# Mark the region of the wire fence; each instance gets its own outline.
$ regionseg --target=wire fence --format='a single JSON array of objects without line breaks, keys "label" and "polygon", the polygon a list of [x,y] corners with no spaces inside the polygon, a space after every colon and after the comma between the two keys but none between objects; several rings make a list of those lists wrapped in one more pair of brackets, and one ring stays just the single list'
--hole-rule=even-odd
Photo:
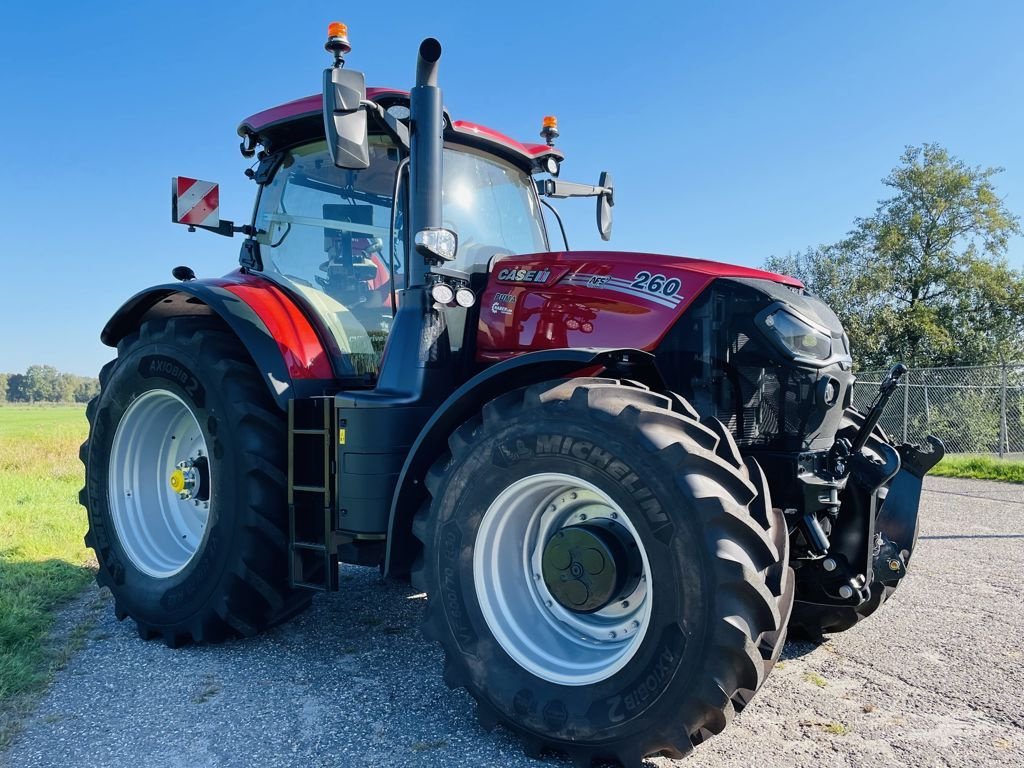
[{"label": "wire fence", "polygon": [[[948,453],[965,453],[1024,454],[1024,363],[988,366],[910,369],[887,405],[880,422],[883,429],[893,437],[912,442],[921,442],[926,435],[932,434],[943,440]],[[858,372],[853,404],[863,411],[868,408],[886,371]]]}]

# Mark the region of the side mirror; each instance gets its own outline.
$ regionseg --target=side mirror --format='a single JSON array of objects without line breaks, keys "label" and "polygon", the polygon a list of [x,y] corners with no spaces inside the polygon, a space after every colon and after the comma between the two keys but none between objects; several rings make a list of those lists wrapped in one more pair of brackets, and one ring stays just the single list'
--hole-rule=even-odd
[{"label": "side mirror", "polygon": [[611,209],[614,204],[612,175],[608,172],[601,172],[598,186],[603,190],[598,196],[597,205],[597,224],[602,241],[610,241],[612,228],[612,214]]},{"label": "side mirror", "polygon": [[353,170],[361,170],[369,167],[367,116],[360,106],[366,94],[364,73],[339,67],[324,70],[323,103],[323,114],[328,147],[332,159],[336,167]]}]

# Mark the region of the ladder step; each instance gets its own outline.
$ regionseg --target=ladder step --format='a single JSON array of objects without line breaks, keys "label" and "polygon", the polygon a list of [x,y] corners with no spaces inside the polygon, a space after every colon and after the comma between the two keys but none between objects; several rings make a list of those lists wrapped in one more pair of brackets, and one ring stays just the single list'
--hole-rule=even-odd
[{"label": "ladder step", "polygon": [[323,437],[327,435],[329,431],[322,429],[293,429],[291,434],[298,435],[314,435]]},{"label": "ladder step", "polygon": [[297,542],[292,543],[294,548],[319,552],[326,552],[327,548],[325,545],[311,542]]},{"label": "ladder step", "polygon": [[326,493],[326,488],[322,486],[293,485],[293,490],[298,491],[314,493],[319,493],[321,494]]}]

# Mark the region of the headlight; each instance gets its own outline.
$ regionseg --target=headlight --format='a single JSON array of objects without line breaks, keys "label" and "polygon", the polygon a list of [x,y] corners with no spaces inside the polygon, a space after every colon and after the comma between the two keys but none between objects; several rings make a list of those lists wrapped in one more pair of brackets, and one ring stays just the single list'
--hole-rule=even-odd
[{"label": "headlight", "polygon": [[418,251],[425,256],[438,258],[445,262],[455,259],[457,252],[457,236],[455,232],[441,228],[429,228],[415,232],[414,243]]},{"label": "headlight", "polygon": [[793,315],[783,310],[779,310],[765,317],[764,322],[768,328],[794,356],[798,358],[803,357],[818,360],[828,360],[832,355],[832,341],[831,337],[805,323]]}]

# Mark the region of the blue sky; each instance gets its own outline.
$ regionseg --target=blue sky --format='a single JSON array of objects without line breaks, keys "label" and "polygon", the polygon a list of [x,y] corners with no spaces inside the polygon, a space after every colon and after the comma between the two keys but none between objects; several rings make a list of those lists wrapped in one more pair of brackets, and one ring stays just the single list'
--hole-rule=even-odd
[{"label": "blue sky", "polygon": [[[101,326],[122,301],[148,285],[168,281],[171,267],[189,263],[201,277],[224,274],[235,266],[240,241],[187,231],[169,223],[169,178],[177,174],[221,181],[222,216],[243,221],[250,213],[255,187],[244,176],[234,128],[247,114],[319,90],[326,23],[337,18],[348,23],[354,48],[348,66],[365,71],[370,84],[409,87],[418,40],[433,34],[445,45],[440,77],[450,113],[534,141],[543,114],[559,116],[565,179],[596,182],[600,170],[612,170],[616,183],[614,249],[678,253],[758,266],[766,257],[838,239],[885,194],[880,181],[907,145],[936,140],[971,164],[1004,166],[996,185],[1012,210],[1024,215],[1024,5],[1014,2],[866,2],[418,4],[336,3],[5,3],[0,16],[5,39],[0,51],[3,240],[0,255],[7,291],[0,305],[0,371],[19,371],[36,362],[90,375],[113,353],[97,340]],[[600,247],[590,201],[562,201],[573,247]],[[1011,263],[1024,267],[1024,240],[1011,242]]]}]

